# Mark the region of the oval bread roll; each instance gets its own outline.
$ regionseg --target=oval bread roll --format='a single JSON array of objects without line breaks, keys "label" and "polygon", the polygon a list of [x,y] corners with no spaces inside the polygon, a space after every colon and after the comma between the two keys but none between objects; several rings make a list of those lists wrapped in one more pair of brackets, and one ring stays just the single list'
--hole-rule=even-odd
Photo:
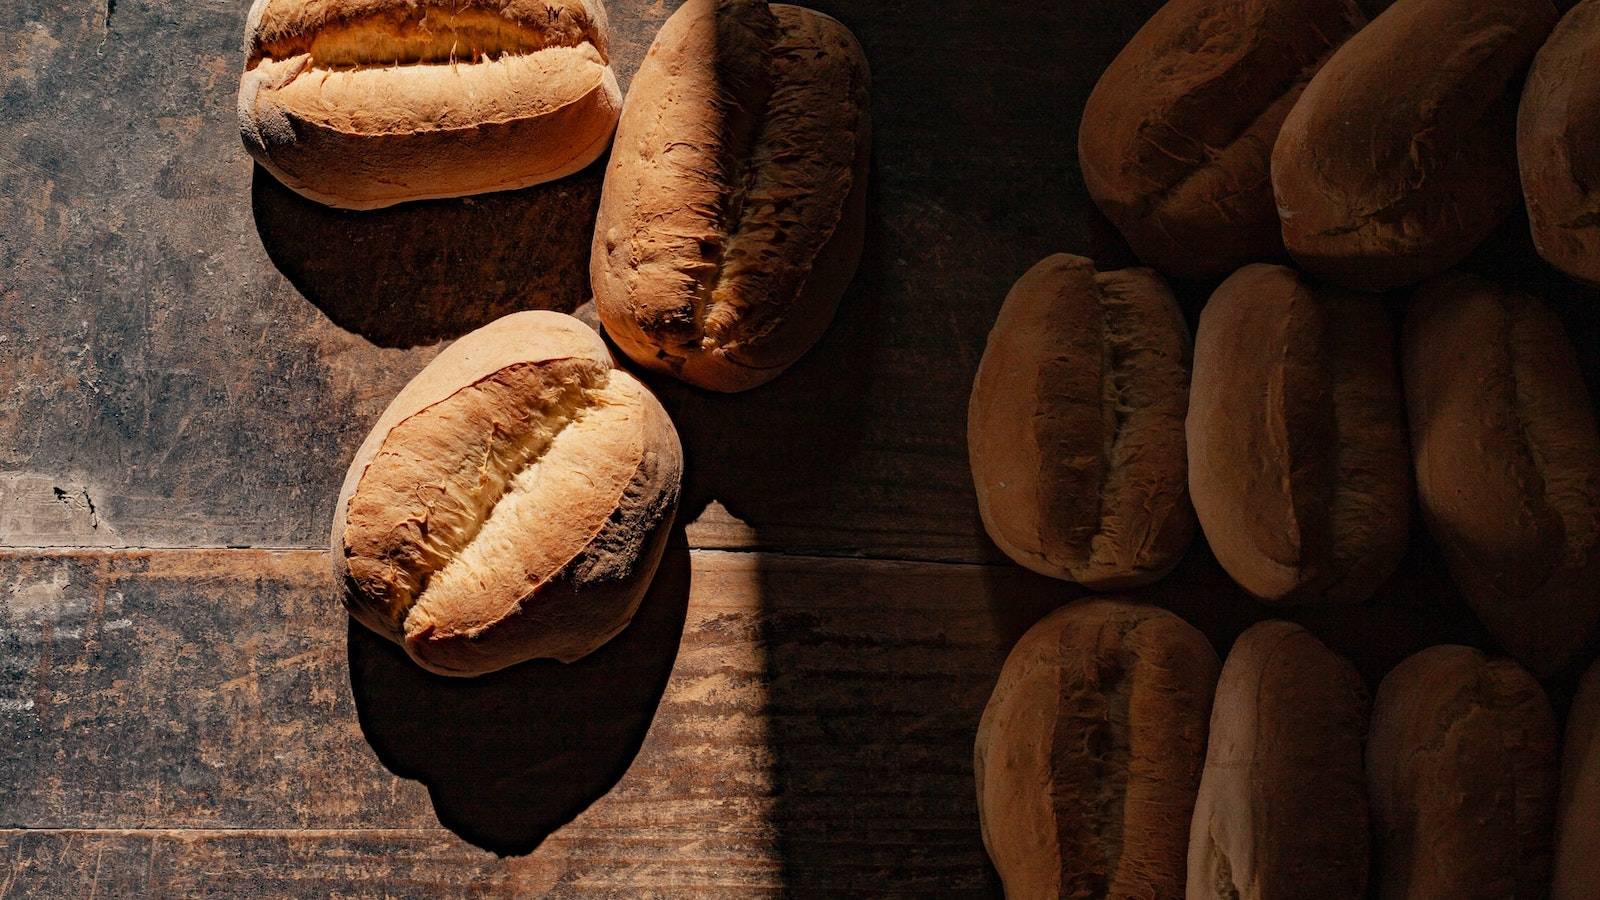
[{"label": "oval bread roll", "polygon": [[1583,0],[1565,15],[1536,56],[1523,90],[1517,125],[1518,160],[1534,243],[1543,258],[1572,277],[1600,285],[1600,81],[1593,76],[1600,67],[1600,0]]},{"label": "oval bread roll", "polygon": [[1366,897],[1369,857],[1368,813],[1362,749],[1366,727],[1367,693],[1358,672],[1300,625],[1271,620],[1251,627],[1237,639],[1223,666],[1212,709],[1207,754],[1190,832],[1187,897],[1191,900],[1362,900]]},{"label": "oval bread roll", "polygon": [[609,63],[607,20],[598,0],[255,0],[246,23],[247,60],[237,103],[241,135],[250,154],[280,181],[307,197],[338,208],[371,209],[406,201],[518,188],[558,178],[584,168],[605,150],[620,114],[621,92]]},{"label": "oval bread roll", "polygon": [[1421,510],[1459,588],[1484,624],[1508,652],[1539,675],[1552,675],[1567,666],[1600,624],[1600,436],[1575,353],[1558,318],[1545,304],[1528,295],[1509,291],[1475,276],[1452,274],[1431,281],[1416,292],[1405,326],[1404,377]]},{"label": "oval bread roll", "polygon": [[1366,757],[1377,857],[1378,898],[1386,900],[1533,900],[1548,895],[1551,839],[1556,792],[1556,727],[1550,706],[1539,684],[1515,663],[1460,646],[1436,646],[1402,661],[1382,682],[1375,698]]},{"label": "oval bread roll", "polygon": [[1557,19],[1550,0],[1398,0],[1335,52],[1311,81],[1284,122],[1272,155],[1271,172],[1286,247],[1305,270],[1354,289],[1385,290],[1425,279],[1458,263],[1491,233],[1516,204],[1518,194],[1514,142],[1515,95],[1509,92]]},{"label": "oval bread roll", "polygon": [[1568,716],[1562,762],[1552,900],[1593,900],[1600,895],[1600,797],[1600,661],[1591,666],[1582,678]]},{"label": "oval bread roll", "polygon": [[969,455],[982,519],[989,534],[1011,559],[1037,572],[1099,589],[1127,588],[1155,581],[1174,568],[1192,539],[1195,524],[1186,489],[1183,429],[1191,351],[1187,326],[1173,296],[1157,274],[1142,268],[1098,274],[1088,259],[1058,253],[1036,264],[1012,287],[991,333],[971,393],[968,420]]},{"label": "oval bread roll", "polygon": [[867,62],[853,35],[835,19],[801,7],[750,0],[688,0],[665,22],[632,83],[608,169],[592,249],[591,276],[597,306],[608,335],[637,363],[712,390],[737,392],[773,379],[806,352],[824,333],[859,261],[864,235],[869,123]]},{"label": "oval bread roll", "polygon": [[1144,262],[1178,277],[1222,276],[1249,262],[1282,259],[1284,251],[1268,170],[1279,127],[1312,75],[1339,44],[1366,22],[1353,0],[1261,0],[1249,3],[1219,3],[1214,0],[1170,0],[1140,29],[1102,75],[1085,106],[1078,137],[1078,154],[1087,191]]},{"label": "oval bread roll", "polygon": [[1010,897],[1135,897],[1166,900],[1183,897],[1188,826],[1203,761],[1207,723],[1219,662],[1206,637],[1171,613],[1154,607],[1104,600],[1074,603],[1051,614],[1027,632],[1009,655],[980,722],[974,762],[983,840]]},{"label": "oval bread roll", "polygon": [[406,386],[384,412],[351,463],[337,506],[332,532],[334,569],[350,613],[374,631],[396,641],[424,668],[447,675],[477,675],[532,658],[578,659],[605,643],[629,623],[656,569],[675,512],[682,468],[681,448],[673,426],[655,397],[628,373],[615,368],[601,337],[572,317],[550,312],[522,312],[500,319],[452,343]]},{"label": "oval bread roll", "polygon": [[1190,490],[1202,530],[1219,562],[1241,586],[1263,600],[1279,602],[1361,602],[1368,598],[1399,564],[1408,540],[1411,482],[1400,387],[1393,352],[1393,333],[1383,306],[1373,297],[1307,283],[1288,267],[1254,264],[1241,269],[1218,287],[1201,314],[1187,427]]}]

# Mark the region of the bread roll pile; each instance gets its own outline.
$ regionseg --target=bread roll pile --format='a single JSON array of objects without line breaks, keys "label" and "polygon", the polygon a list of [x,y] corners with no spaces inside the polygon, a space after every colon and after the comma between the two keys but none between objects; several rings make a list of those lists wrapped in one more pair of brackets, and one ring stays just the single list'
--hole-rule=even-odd
[{"label": "bread roll pile", "polygon": [[[624,103],[607,58],[608,31],[600,0],[257,0],[247,23],[248,56],[238,99],[245,146],[267,171],[312,200],[355,209],[519,187],[571,174],[603,153],[621,116],[593,240],[592,279],[601,319],[611,339],[636,363],[718,391],[743,390],[775,378],[822,336],[858,262],[863,236],[869,136],[868,69],[860,47],[845,25],[812,10],[757,0],[688,0],[663,26]],[[652,391],[617,364],[599,333],[569,315],[525,311],[500,319],[451,343],[392,400],[352,460],[335,508],[331,539],[334,573],[351,616],[402,646],[417,664],[438,674],[471,677],[535,658],[575,661],[602,646],[630,623],[651,582],[675,517],[684,458],[675,427]],[[1181,438],[1173,433],[1168,453],[1181,454]]]},{"label": "bread roll pile", "polygon": [[[1183,553],[1162,515],[1186,489],[1208,549],[1234,582],[1266,606],[1381,604],[1407,550],[1415,504],[1462,599],[1486,628],[1485,647],[1435,646],[1414,654],[1372,685],[1303,625],[1264,621],[1235,638],[1218,680],[1178,664],[1148,675],[1158,634],[1166,652],[1203,656],[1190,634],[1132,598],[1075,603],[1038,623],[1008,658],[977,735],[978,796],[985,841],[1010,896],[1249,898],[1600,898],[1600,662],[1582,679],[1560,748],[1557,714],[1538,679],[1567,679],[1590,664],[1600,631],[1600,430],[1575,350],[1556,311],[1525,285],[1501,284],[1454,269],[1525,204],[1537,254],[1571,278],[1600,285],[1600,0],[1582,0],[1563,19],[1549,0],[1396,0],[1370,21],[1344,0],[1169,0],[1112,61],[1087,101],[1077,138],[1085,188],[1147,268],[1100,274],[1091,259],[1054,255],[1022,276],[1001,308],[970,395],[969,448],[981,518],[998,547],[1023,566],[1095,590],[1126,590],[1158,579]],[[1212,281],[1189,354],[1178,355],[1171,302],[1112,305],[1105,285],[1114,277],[1170,297],[1161,276]],[[1127,676],[1165,698],[1175,671],[1189,679],[1185,710],[1131,702]],[[1209,707],[1204,766],[1193,784],[1193,717]],[[1173,788],[1154,804],[1134,798],[1134,772]],[[1168,841],[1170,822],[1193,803],[1185,856]],[[1188,400],[1173,395],[1178,374],[1151,380],[1154,359],[1187,375]],[[1183,458],[1169,453],[1173,411],[1182,411]],[[1143,749],[1139,739],[1176,729],[1163,754]],[[1120,442],[1141,422],[1149,441],[1134,453]]]}]

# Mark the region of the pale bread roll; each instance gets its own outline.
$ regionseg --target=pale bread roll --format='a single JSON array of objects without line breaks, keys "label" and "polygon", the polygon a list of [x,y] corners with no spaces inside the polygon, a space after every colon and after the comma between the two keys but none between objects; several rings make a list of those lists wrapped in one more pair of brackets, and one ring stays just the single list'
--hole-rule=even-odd
[{"label": "pale bread roll", "polygon": [[1178,563],[1194,535],[1195,521],[1187,493],[1183,424],[1187,401],[1191,352],[1189,331],[1171,291],[1156,273],[1144,268],[1098,273],[1088,259],[1058,253],[1033,266],[1011,289],[990,334],[968,404],[968,449],[980,513],[988,534],[1009,557],[1034,571],[1101,589],[1123,589],[1160,579]]},{"label": "pale bread roll", "polygon": [[741,391],[773,379],[805,353],[824,333],[859,261],[864,238],[866,185],[870,138],[869,71],[861,47],[846,27],[828,16],[801,7],[754,0],[688,0],[663,25],[630,87],[607,173],[592,248],[591,276],[597,308],[608,335],[636,363],[712,390]]},{"label": "pale bread roll", "polygon": [[1517,125],[1517,145],[1523,195],[1527,206],[1533,240],[1540,256],[1570,276],[1600,286],[1600,81],[1594,74],[1600,67],[1600,0],[1584,0],[1573,7],[1561,20],[1535,58],[1522,92]]},{"label": "pale bread roll", "polygon": [[246,24],[246,61],[238,101],[239,126],[246,148],[261,165],[295,191],[327,205],[368,210],[405,201],[519,188],[558,178],[587,166],[605,150],[621,111],[621,92],[608,60],[608,24],[599,0],[255,0]]},{"label": "pale bread roll", "polygon": [[614,363],[598,334],[572,317],[552,312],[520,312],[470,333],[444,350],[392,400],[355,456],[338,499],[332,531],[333,563],[346,605],[358,621],[402,645],[421,666],[448,675],[479,675],[530,658],[578,659],[608,641],[630,622],[656,568],[677,506],[683,454],[673,425],[652,393]]},{"label": "pale bread roll", "polygon": [[983,841],[1010,897],[1131,897],[1170,900],[1183,897],[1188,827],[1203,764],[1208,716],[1220,662],[1205,636],[1175,615],[1160,608],[1099,599],[1071,604],[1047,616],[1024,635],[1007,659],[979,726],[974,759]]}]

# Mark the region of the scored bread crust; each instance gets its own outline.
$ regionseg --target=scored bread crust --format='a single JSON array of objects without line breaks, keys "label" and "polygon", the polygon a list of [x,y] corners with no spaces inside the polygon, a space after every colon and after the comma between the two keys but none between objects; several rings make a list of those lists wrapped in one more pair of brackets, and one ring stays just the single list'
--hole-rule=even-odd
[{"label": "scored bread crust", "polygon": [[1028,631],[1008,656],[978,728],[974,760],[982,839],[1010,897],[1137,897],[1168,900],[1183,897],[1188,825],[1201,772],[1208,719],[1220,661],[1204,636],[1177,616],[1160,608],[1110,600],[1076,602],[1052,613]]},{"label": "scored bread crust", "polygon": [[1382,304],[1374,297],[1310,284],[1288,267],[1259,264],[1242,268],[1216,289],[1201,315],[1187,425],[1190,490],[1202,530],[1222,567],[1246,590],[1267,601],[1360,603],[1368,598],[1397,567],[1408,543],[1411,475],[1393,332]]},{"label": "scored bread crust", "polygon": [[1177,277],[1223,276],[1245,263],[1285,258],[1268,169],[1271,152],[1283,120],[1313,74],[1338,45],[1367,21],[1353,0],[1252,0],[1244,3],[1213,0],[1173,0],[1162,6],[1125,46],[1098,81],[1084,109],[1078,136],[1078,154],[1086,189],[1144,262]]},{"label": "scored bread crust", "polygon": [[1600,0],[1585,0],[1572,8],[1561,20],[1537,54],[1523,90],[1517,124],[1517,145],[1522,185],[1535,246],[1542,257],[1568,275],[1594,285],[1600,285],[1600,83],[1592,76],[1600,66]]},{"label": "scored bread crust", "polygon": [[1176,565],[1192,540],[1196,520],[1187,495],[1183,424],[1187,404],[1191,345],[1187,327],[1170,289],[1148,268],[1096,273],[1091,260],[1058,253],[1033,266],[1013,287],[990,334],[969,401],[968,428],[969,455],[982,521],[997,545],[1016,562],[1038,572],[1100,589],[1125,589],[1157,581]]},{"label": "scored bread crust", "polygon": [[462,3],[349,0],[319,4],[306,0],[256,0],[246,25],[247,64],[239,85],[238,114],[242,140],[252,156],[282,182],[308,198],[342,208],[371,209],[407,201],[519,188],[558,178],[584,168],[606,149],[622,107],[621,92],[607,55],[607,22],[599,0],[472,0]]},{"label": "scored bread crust", "polygon": [[1554,312],[1541,301],[1474,276],[1454,273],[1430,281],[1416,292],[1405,326],[1404,380],[1422,513],[1459,588],[1482,622],[1509,653],[1542,677],[1565,669],[1600,626],[1600,434],[1575,351]]},{"label": "scored bread crust", "polygon": [[637,363],[703,387],[727,392],[748,389],[776,377],[821,338],[856,268],[863,246],[870,125],[868,65],[859,45],[843,24],[810,9],[755,0],[688,0],[664,24],[632,83],[606,176],[592,250],[591,275],[598,311],[609,336]]},{"label": "scored bread crust", "polygon": [[1559,795],[1552,900],[1592,900],[1600,895],[1600,855],[1595,848],[1600,845],[1600,816],[1595,815],[1600,806],[1600,662],[1595,662],[1582,677],[1568,715],[1561,767],[1561,786]]},{"label": "scored bread crust", "polygon": [[1362,748],[1366,727],[1367,693],[1356,669],[1299,625],[1271,620],[1252,626],[1238,638],[1223,665],[1212,709],[1206,760],[1190,832],[1187,897],[1191,900],[1362,900],[1366,895],[1370,849]]},{"label": "scored bread crust", "polygon": [[1488,236],[1517,203],[1517,174],[1512,133],[1515,102],[1507,87],[1529,62],[1557,17],[1550,0],[1398,0],[1339,48],[1310,82],[1282,126],[1270,165],[1285,245],[1296,261],[1311,273],[1360,290],[1386,290],[1422,280],[1455,265]]},{"label": "scored bread crust", "polygon": [[682,468],[681,446],[667,414],[645,387],[614,365],[599,335],[573,318],[557,313],[532,311],[509,315],[454,342],[400,392],[358,450],[341,489],[331,533],[334,572],[348,610],[363,624],[402,645],[421,666],[442,674],[476,675],[532,658],[578,659],[605,643],[629,623],[654,573],[675,513]]},{"label": "scored bread crust", "polygon": [[1489,659],[1473,648],[1449,645],[1426,649],[1402,662],[1383,679],[1374,701],[1365,757],[1375,844],[1375,878],[1380,899],[1483,897],[1534,900],[1548,896],[1557,773],[1557,731],[1552,709],[1538,682],[1509,659]]}]

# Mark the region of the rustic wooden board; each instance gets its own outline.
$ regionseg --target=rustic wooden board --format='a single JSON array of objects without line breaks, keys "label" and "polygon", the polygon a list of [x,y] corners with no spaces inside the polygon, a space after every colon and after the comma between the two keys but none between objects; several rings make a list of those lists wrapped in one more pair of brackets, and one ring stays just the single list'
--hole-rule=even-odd
[{"label": "rustic wooden board", "polygon": [[[336,604],[324,554],[312,551],[68,551],[0,554],[0,747],[0,852],[17,896],[37,886],[76,896],[97,877],[110,896],[141,884],[162,895],[253,891],[408,895],[439,885],[494,894],[560,886],[558,893],[761,893],[779,890],[987,895],[995,888],[978,836],[969,758],[976,724],[1004,655],[1028,625],[1075,594],[1068,586],[1009,567],[690,551],[678,539],[638,620],[616,641],[574,666],[537,662],[471,682],[426,675],[391,645],[348,623]],[[1424,576],[1375,607],[1297,615],[1374,679],[1403,655],[1437,640],[1482,640]],[[1150,596],[1196,622],[1222,651],[1248,623],[1270,613],[1240,595],[1205,558],[1197,558]]]}]

